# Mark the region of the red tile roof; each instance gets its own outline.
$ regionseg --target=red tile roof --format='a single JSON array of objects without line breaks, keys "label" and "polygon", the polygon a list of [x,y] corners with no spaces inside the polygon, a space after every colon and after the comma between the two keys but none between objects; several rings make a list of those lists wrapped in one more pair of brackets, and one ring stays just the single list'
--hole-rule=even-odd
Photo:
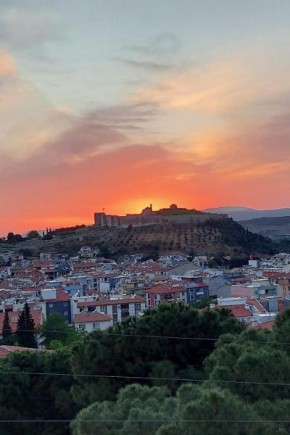
[{"label": "red tile roof", "polygon": [[250,310],[246,308],[242,305],[228,305],[230,306],[226,306],[222,307],[231,310],[234,317],[240,318],[247,317],[252,317],[252,314]]},{"label": "red tile roof", "polygon": [[55,302],[66,302],[70,301],[70,297],[69,293],[63,292],[57,292],[56,299],[46,299],[46,302],[50,302],[48,303]]},{"label": "red tile roof", "polygon": [[264,271],[263,274],[264,277],[275,279],[280,279],[278,278],[284,279],[282,278],[290,279],[290,273],[282,272],[270,272]]},{"label": "red tile roof", "polygon": [[267,312],[264,307],[260,304],[258,300],[254,298],[247,298],[247,303],[248,305],[252,305],[256,307],[255,308],[259,311],[258,312],[262,314],[266,314]]},{"label": "red tile roof", "polygon": [[33,264],[32,262],[34,268],[48,268],[53,264],[51,260],[35,260],[34,262],[33,260]]},{"label": "red tile roof", "polygon": [[140,297],[133,297],[135,298],[129,298],[111,299],[101,300],[87,301],[83,301],[76,303],[79,308],[85,307],[96,306],[115,305],[120,304],[141,303],[145,303],[145,299]]},{"label": "red tile roof", "polygon": [[265,322],[258,325],[258,329],[272,329],[274,325],[274,321],[267,321],[269,322]]},{"label": "red tile roof", "polygon": [[159,285],[154,285],[154,286],[146,290],[147,293],[157,294],[161,294],[174,293],[186,292],[186,290],[184,287],[178,286],[171,286],[171,287],[165,284],[157,284]]},{"label": "red tile roof", "polygon": [[100,322],[107,322],[112,320],[112,317],[102,313],[96,312],[90,312],[88,313],[84,313],[76,314],[74,319],[75,323],[81,323]]}]

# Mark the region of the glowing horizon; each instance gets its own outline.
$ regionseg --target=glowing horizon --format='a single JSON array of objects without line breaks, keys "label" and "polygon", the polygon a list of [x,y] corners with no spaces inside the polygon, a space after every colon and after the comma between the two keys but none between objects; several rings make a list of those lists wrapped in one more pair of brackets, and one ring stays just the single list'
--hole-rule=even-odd
[{"label": "glowing horizon", "polygon": [[0,4],[0,135],[0,234],[54,227],[93,223],[93,213],[104,208],[111,214],[139,213],[150,202],[158,209],[174,203],[187,208],[205,209],[234,204],[257,209],[289,208],[290,172],[290,119],[289,106],[290,84],[289,27],[290,3],[282,0],[276,6],[269,0],[245,1],[184,0],[135,2],[131,0],[85,0],[85,7],[76,1],[36,0],[11,1]]}]

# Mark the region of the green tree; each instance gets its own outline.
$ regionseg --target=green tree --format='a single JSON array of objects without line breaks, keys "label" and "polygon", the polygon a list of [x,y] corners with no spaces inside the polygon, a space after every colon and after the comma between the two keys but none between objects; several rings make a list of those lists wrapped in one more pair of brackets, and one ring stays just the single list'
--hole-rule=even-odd
[{"label": "green tree", "polygon": [[[0,414],[0,419],[47,420],[54,419],[65,420],[74,418],[78,410],[72,398],[70,391],[71,387],[75,383],[73,376],[53,376],[54,373],[63,374],[61,373],[71,374],[70,361],[70,355],[69,351],[65,350],[50,352],[38,350],[37,351],[21,352],[15,352],[11,353],[5,358],[0,358],[0,395],[1,399]],[[14,424],[10,423],[6,425],[0,422],[0,433],[4,435],[70,435],[68,423],[57,424],[52,423]],[[44,375],[34,375],[29,373],[47,373]],[[46,374],[53,373],[50,376]]]},{"label": "green tree", "polygon": [[42,240],[52,240],[53,239],[53,235],[49,233],[45,234],[42,238]]},{"label": "green tree", "polygon": [[78,330],[73,327],[70,327],[63,316],[58,313],[52,313],[40,328],[41,338],[43,339],[42,344],[47,348],[55,349],[70,345],[74,343],[82,340],[86,334],[84,330]]},{"label": "green tree", "polygon": [[6,344],[12,344],[13,339],[12,334],[12,330],[10,324],[10,320],[9,316],[8,311],[5,311],[4,319],[3,323],[2,332],[3,343]]},{"label": "green tree", "polygon": [[29,239],[33,239],[38,238],[40,237],[38,231],[34,230],[30,230],[32,231],[28,232],[27,237]]},{"label": "green tree", "polygon": [[253,407],[245,403],[239,398],[228,391],[216,388],[198,387],[194,385],[185,384],[179,388],[176,397],[168,397],[168,390],[163,387],[149,387],[133,384],[120,390],[116,402],[97,402],[82,410],[71,425],[73,435],[93,435],[100,433],[107,435],[134,435],[138,433],[145,435],[174,435],[178,434],[203,435],[263,435],[286,434],[282,427],[269,423],[265,423],[258,413]]},{"label": "green tree", "polygon": [[12,242],[14,237],[14,233],[13,232],[9,232],[7,236],[7,240],[8,242]]},{"label": "green tree", "polygon": [[[280,312],[277,316],[275,320],[274,328],[273,328],[275,339],[276,341],[284,343],[290,343],[290,309],[287,309],[287,310]],[[289,351],[290,347],[288,346],[283,345],[282,347],[283,349],[287,349]]]},{"label": "green tree", "polygon": [[[204,359],[215,349],[215,341],[211,338],[217,338],[222,334],[229,332],[241,333],[245,327],[242,323],[237,321],[228,310],[207,310],[201,311],[181,303],[179,304],[163,304],[156,310],[149,310],[139,319],[131,318],[109,330],[104,332],[93,332],[82,342],[72,348],[72,365],[75,375],[100,374],[147,378],[150,374],[169,373],[178,378],[180,373],[192,367],[198,377],[202,377],[197,373],[203,370]],[[74,399],[83,406],[87,406],[97,400],[114,400],[119,389],[132,381],[118,378],[106,379],[78,377],[79,386],[74,387]],[[169,338],[178,336],[185,339],[175,339]],[[146,383],[153,385],[149,379]],[[139,381],[145,383],[145,380]]]},{"label": "green tree", "polygon": [[[218,343],[217,347],[211,355],[206,360],[205,365],[211,384],[215,380],[217,385],[226,387],[246,400],[252,402],[260,400],[272,400],[285,399],[289,397],[289,392],[290,374],[288,369],[290,362],[290,357],[286,350],[279,349],[273,340],[273,334],[262,331],[251,330],[244,333],[237,337],[231,336],[226,336],[222,338],[229,341]],[[225,385],[223,382],[218,381],[234,381]],[[285,383],[289,385],[280,385]]]},{"label": "green tree", "polygon": [[17,325],[16,335],[17,341],[20,346],[31,348],[37,348],[37,344],[35,336],[36,332],[35,324],[28,305],[26,301],[23,309],[18,318]]}]

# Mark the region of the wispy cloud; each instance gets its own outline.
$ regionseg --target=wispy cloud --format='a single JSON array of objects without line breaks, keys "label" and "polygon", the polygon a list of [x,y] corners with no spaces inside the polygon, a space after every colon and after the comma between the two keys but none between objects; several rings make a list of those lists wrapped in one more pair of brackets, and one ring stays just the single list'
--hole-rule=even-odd
[{"label": "wispy cloud", "polygon": [[162,72],[167,71],[173,68],[173,64],[166,63],[160,63],[153,61],[126,59],[121,59],[120,61],[126,65],[133,68],[144,70],[148,70],[154,72]]},{"label": "wispy cloud", "polygon": [[257,56],[256,51],[252,50],[247,52],[229,53],[224,57],[195,65],[182,72],[174,72],[162,78],[152,86],[138,87],[130,98],[134,102],[149,102],[154,103],[167,110],[182,109],[207,113],[216,113],[237,111],[246,106],[249,113],[251,106],[260,104],[259,110],[261,114],[274,102],[275,108],[286,92],[290,93],[290,80],[284,68],[279,67],[279,56],[276,63],[270,65],[267,56]]},{"label": "wispy cloud", "polygon": [[177,53],[181,48],[181,44],[179,40],[176,35],[171,32],[165,32],[158,35],[153,38],[142,45],[134,45],[128,48],[132,51],[147,56],[173,55]]}]

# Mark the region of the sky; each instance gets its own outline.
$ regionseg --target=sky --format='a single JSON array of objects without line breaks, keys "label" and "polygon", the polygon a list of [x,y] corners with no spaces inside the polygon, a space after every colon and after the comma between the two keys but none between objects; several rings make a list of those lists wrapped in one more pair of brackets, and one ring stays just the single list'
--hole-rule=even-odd
[{"label": "sky", "polygon": [[93,213],[104,209],[108,213],[138,212],[151,203],[155,209],[176,203],[180,206],[199,209],[229,205],[241,205],[260,209],[290,206],[290,0],[46,0],[0,0],[0,234],[53,227],[93,223]]}]

